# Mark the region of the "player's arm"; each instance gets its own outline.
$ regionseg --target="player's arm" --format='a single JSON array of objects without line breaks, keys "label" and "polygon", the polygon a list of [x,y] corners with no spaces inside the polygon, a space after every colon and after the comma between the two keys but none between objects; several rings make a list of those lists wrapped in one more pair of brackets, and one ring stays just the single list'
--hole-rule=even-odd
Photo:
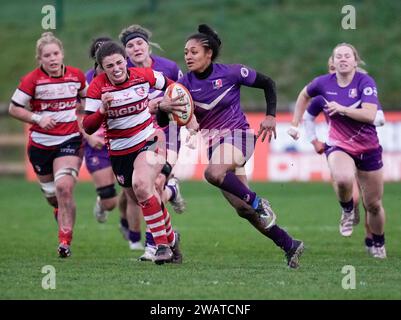
[{"label": "player's arm", "polygon": [[324,143],[318,140],[316,133],[316,125],[315,121],[316,117],[308,112],[308,110],[306,110],[303,116],[303,123],[304,123],[306,139],[312,144],[316,152],[319,154],[323,153],[324,149]]},{"label": "player's arm", "polygon": [[37,114],[26,109],[25,108],[24,106],[17,104],[12,101],[9,106],[9,114],[13,117],[21,121],[32,124],[36,124],[40,126],[42,128],[46,130],[50,130],[56,126],[56,121],[52,118],[49,116],[45,116]]},{"label": "player's arm", "polygon": [[[82,135],[89,145],[93,148],[100,149],[102,148],[104,144],[104,140],[103,138],[96,135],[91,135],[87,133],[86,132],[83,125],[83,121],[86,114],[84,103],[85,105],[85,100],[81,100],[81,101],[82,102],[77,105],[77,113],[78,123],[79,129]],[[93,112],[88,112],[88,114],[92,113]]]},{"label": "player's arm", "polygon": [[361,104],[361,108],[358,109],[346,107],[336,102],[332,101],[327,103],[328,112],[330,117],[336,114],[339,114],[361,122],[373,124],[376,116],[377,110],[377,105],[373,103],[368,103],[366,102]]},{"label": "player's arm", "polygon": [[88,97],[86,102],[87,102],[85,111],[85,115],[82,122],[85,132],[90,135],[94,133],[99,129],[105,118],[108,110],[114,98],[110,92],[101,94],[101,99],[93,99]]},{"label": "player's arm", "polygon": [[372,123],[377,127],[379,127],[384,125],[385,123],[385,116],[383,110],[377,110],[377,111],[374,122]]},{"label": "player's arm", "polygon": [[83,118],[85,114],[85,104],[86,98],[87,84],[85,81],[85,85],[84,89],[80,90],[78,93],[76,112],[78,121],[78,126],[81,133],[85,138],[86,134],[82,124]]},{"label": "player's arm", "polygon": [[275,115],[276,117],[277,99],[276,86],[274,81],[269,77],[258,72],[256,74],[255,80],[251,87],[263,89],[265,97],[266,105],[266,116],[264,120],[260,123],[260,127],[258,132],[257,137],[262,136],[262,143],[269,133],[268,141],[270,141],[272,137],[276,138],[276,122]]},{"label": "player's arm", "polygon": [[306,109],[310,102],[311,98],[308,94],[307,91],[307,87],[305,86],[299,94],[296,101],[293,114],[293,118],[291,122],[291,128],[287,131],[290,136],[294,139],[297,140],[299,137],[299,131],[298,127],[301,121],[302,117],[305,112]]}]

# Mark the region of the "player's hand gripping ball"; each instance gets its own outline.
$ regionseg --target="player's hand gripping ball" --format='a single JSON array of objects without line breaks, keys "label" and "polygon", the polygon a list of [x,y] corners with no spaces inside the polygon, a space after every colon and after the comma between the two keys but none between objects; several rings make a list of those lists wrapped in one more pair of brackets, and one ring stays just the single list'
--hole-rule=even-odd
[{"label": "player's hand gripping ball", "polygon": [[170,121],[174,121],[180,126],[184,126],[189,123],[193,115],[194,109],[194,104],[191,95],[185,86],[179,83],[174,83],[169,85],[165,93],[168,97],[172,99],[180,95],[180,98],[176,101],[181,103],[185,103],[184,107],[186,111],[173,111],[168,114]]}]

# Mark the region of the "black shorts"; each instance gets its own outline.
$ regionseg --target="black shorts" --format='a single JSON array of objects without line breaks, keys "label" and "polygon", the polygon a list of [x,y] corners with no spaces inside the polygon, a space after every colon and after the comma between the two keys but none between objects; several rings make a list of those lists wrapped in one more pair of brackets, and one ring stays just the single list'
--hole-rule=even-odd
[{"label": "black shorts", "polygon": [[157,139],[153,140],[147,141],[145,145],[140,149],[134,152],[132,152],[126,155],[116,156],[111,155],[110,157],[111,165],[117,181],[120,186],[128,188],[128,187],[132,187],[132,177],[134,168],[133,167],[134,162],[137,157],[140,153],[145,151],[152,150],[152,148],[157,146]]},{"label": "black shorts", "polygon": [[54,159],[61,157],[68,156],[76,156],[82,158],[83,156],[83,145],[81,136],[77,136],[72,138],[57,146],[53,149],[44,149],[31,145],[28,148],[28,156],[31,163],[36,174],[41,175],[47,175],[53,173],[53,163]]}]

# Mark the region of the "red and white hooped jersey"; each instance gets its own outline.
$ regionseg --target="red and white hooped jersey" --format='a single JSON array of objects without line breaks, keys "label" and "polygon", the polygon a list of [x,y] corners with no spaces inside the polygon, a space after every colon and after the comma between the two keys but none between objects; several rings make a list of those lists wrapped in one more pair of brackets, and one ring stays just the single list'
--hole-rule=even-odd
[{"label": "red and white hooped jersey", "polygon": [[109,150],[110,155],[124,155],[138,150],[144,145],[147,138],[154,133],[155,129],[152,122],[152,118],[148,108],[148,97],[150,88],[161,89],[165,88],[170,81],[161,73],[148,68],[128,68],[129,77],[123,84],[113,85],[108,79],[105,73],[98,75],[90,84],[88,89],[85,110],[91,112],[95,112],[102,106],[101,95],[109,91],[114,98],[107,113],[103,124],[106,130],[105,137]]},{"label": "red and white hooped jersey", "polygon": [[57,122],[56,126],[50,130],[44,130],[38,124],[33,124],[30,129],[30,139],[29,143],[41,148],[52,148],[80,134],[77,120],[76,109],[78,102],[78,96],[85,99],[86,93],[86,81],[84,73],[80,70],[70,66],[66,66],[64,70],[64,75],[60,77],[51,77],[41,68],[37,68],[23,77],[11,100],[15,105],[30,109],[33,113],[43,116],[51,115]]}]

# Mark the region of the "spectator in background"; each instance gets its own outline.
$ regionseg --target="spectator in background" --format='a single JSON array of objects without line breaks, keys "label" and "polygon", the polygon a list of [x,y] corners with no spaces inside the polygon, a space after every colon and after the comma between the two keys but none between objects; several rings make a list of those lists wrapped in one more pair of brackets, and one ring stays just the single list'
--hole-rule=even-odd
[{"label": "spectator in background", "polygon": [[83,104],[86,94],[86,85],[85,76],[81,70],[70,66],[65,66],[63,62],[64,52],[62,42],[50,32],[44,32],[36,44],[36,57],[40,66],[23,77],[11,100],[9,111],[10,115],[19,120],[31,124],[29,137],[28,150],[29,160],[37,176],[45,197],[54,210],[58,225],[58,237],[59,241],[58,252],[60,257],[65,258],[71,255],[70,247],[72,239],[76,213],[73,191],[82,161],[83,152],[82,147],[82,138],[76,113],[79,102],[78,97]]}]

